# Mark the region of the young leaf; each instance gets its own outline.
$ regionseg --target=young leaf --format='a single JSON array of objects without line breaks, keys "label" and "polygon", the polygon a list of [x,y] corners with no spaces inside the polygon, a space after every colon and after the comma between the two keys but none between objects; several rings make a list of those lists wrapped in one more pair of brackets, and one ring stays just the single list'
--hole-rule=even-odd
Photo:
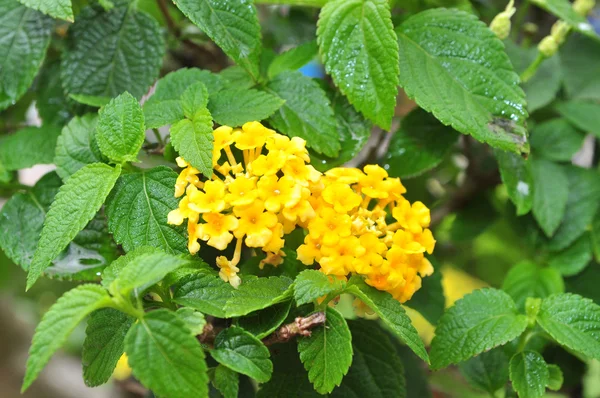
[{"label": "young leaf", "polygon": [[206,314],[221,318],[225,318],[225,306],[227,302],[232,296],[234,289],[230,284],[223,281],[214,273],[207,271],[199,271],[184,277],[174,286],[173,293],[173,301],[178,304],[196,309]]},{"label": "young leaf", "polygon": [[334,277],[330,277],[319,271],[315,270],[305,270],[296,277],[294,284],[294,298],[296,301],[297,305],[300,305],[312,302],[323,296],[337,291],[341,293],[347,283]]},{"label": "young leaf", "polygon": [[134,375],[147,387],[153,391],[156,395],[174,397],[208,397],[208,384],[207,369],[204,352],[198,341],[191,333],[182,320],[175,313],[160,309],[145,314],[128,332],[125,342],[125,349]]},{"label": "young leaf", "polygon": [[238,0],[225,2],[218,0],[176,0],[175,3],[182,13],[204,32],[230,57],[250,74],[254,80],[258,80],[259,74],[258,64],[261,48],[261,40],[260,27],[255,7],[250,0]]},{"label": "young leaf", "polygon": [[160,28],[156,20],[144,13],[138,11],[126,0],[115,0],[113,9],[105,11],[99,6],[85,7],[78,16],[76,22],[69,30],[69,34],[73,39],[72,44],[64,55],[61,64],[61,78],[66,92],[81,95],[103,96],[113,98],[127,91],[137,98],[141,97],[158,76],[164,53],[165,47]]},{"label": "young leaf", "polygon": [[422,341],[401,304],[388,293],[376,289],[368,285],[359,277],[352,277],[349,282],[346,291],[356,296],[374,311],[391,329],[407,345],[424,361],[428,362],[429,358]]},{"label": "young leaf", "polygon": [[127,333],[134,321],[133,318],[117,310],[110,308],[104,308],[92,313],[88,321],[86,332],[86,338],[83,345],[82,357],[83,367],[83,374],[86,385],[93,387],[101,385],[107,382],[112,375],[117,363],[124,351],[124,340]]},{"label": "young leaf", "polygon": [[170,168],[163,166],[159,166],[154,168],[124,175],[120,177],[107,201],[106,212],[109,228],[116,242],[122,245],[124,250],[128,253],[141,245],[156,247],[168,253],[178,254],[187,252],[187,239],[183,227],[175,227],[167,224],[167,217],[169,212],[178,207],[178,201],[173,195],[173,188],[178,175]]},{"label": "young leaf", "polygon": [[533,153],[547,159],[555,161],[570,161],[573,156],[583,145],[584,135],[579,132],[564,119],[552,119],[536,126],[532,131],[530,140]]},{"label": "young leaf", "polygon": [[506,276],[502,285],[502,289],[511,296],[519,309],[523,312],[526,299],[530,297],[540,298],[544,298],[556,293],[564,293],[564,283],[560,273],[553,268],[542,268],[531,262],[521,262],[513,267]]},{"label": "young leaf", "polygon": [[546,386],[549,380],[549,374],[548,367],[542,356],[538,353],[534,351],[524,351],[514,355],[510,362],[510,378],[514,388],[521,398],[540,398],[544,395]]},{"label": "young leaf", "polygon": [[140,106],[137,100],[127,92],[126,92],[111,100],[104,108],[100,109],[96,132],[96,137],[98,145],[102,153],[114,163],[134,162],[137,161],[137,155],[144,141],[145,137],[144,115]]},{"label": "young leaf", "polygon": [[219,365],[215,368],[212,382],[216,389],[222,394],[224,398],[238,398],[239,388],[239,374],[225,366]]},{"label": "young leaf", "polygon": [[548,383],[547,384],[547,388],[554,391],[557,391],[561,389],[564,379],[562,371],[559,366],[550,364],[552,365],[547,365],[549,373]]},{"label": "young leaf", "polygon": [[99,163],[103,161],[103,157],[97,143],[95,130],[96,128],[97,117],[92,114],[87,114],[81,117],[76,116],[63,128],[61,134],[58,138],[56,145],[56,153],[54,159],[54,163],[57,167],[57,173],[64,181],[87,164],[95,163]]},{"label": "young leaf", "polygon": [[101,207],[120,174],[121,170],[120,166],[113,168],[107,165],[95,163],[85,166],[70,177],[60,189],[47,214],[35,254],[30,267],[27,282],[27,290],[31,287],[49,265],[85,226],[91,220]]},{"label": "young leaf", "polygon": [[212,118],[208,110],[204,109],[197,112],[194,116],[193,120],[188,119],[184,119],[171,126],[170,132],[172,144],[179,154],[187,161],[203,173],[206,177],[211,178],[213,173],[212,166],[213,136],[212,126],[213,126]]},{"label": "young leaf", "polygon": [[501,176],[503,182],[506,187],[509,197],[517,208],[516,212],[518,216],[528,214],[533,205],[533,199],[534,195],[533,190],[534,183],[531,168],[531,161],[524,159],[519,155],[507,151],[495,150],[494,153],[498,163]]},{"label": "young leaf", "polygon": [[279,109],[283,105],[285,101],[278,97],[269,93],[252,89],[227,89],[211,95],[208,108],[213,118],[217,123],[234,127],[240,126],[249,121],[260,121],[266,119]]},{"label": "young leaf", "polygon": [[561,69],[563,70],[564,82],[566,92],[569,98],[574,99],[581,99],[600,100],[600,42],[578,34],[572,34],[560,50]]},{"label": "young leaf", "polygon": [[270,80],[271,80],[281,72],[289,70],[297,70],[299,69],[314,59],[317,55],[318,51],[317,42],[312,40],[282,53],[276,56],[269,66],[267,74]]},{"label": "young leaf", "polygon": [[3,65],[0,71],[0,111],[12,105],[25,93],[32,83],[34,78],[42,64],[50,40],[52,28],[54,24],[52,19],[24,6],[13,0],[0,0],[0,36],[2,40],[0,44],[0,57]]},{"label": "young leaf", "polygon": [[398,52],[398,41],[393,29],[389,5],[386,0],[334,0],[326,3],[320,14],[317,32],[318,42],[325,67],[335,83],[348,98],[350,102],[370,120],[384,129],[389,130],[394,112],[399,81]]},{"label": "young leaf", "polygon": [[567,102],[556,104],[556,110],[565,118],[576,127],[586,133],[590,133],[600,138],[600,103],[582,100],[574,100]]},{"label": "young leaf", "polygon": [[576,31],[599,41],[600,39],[595,32],[594,27],[590,24],[585,16],[580,15],[574,10],[570,1],[566,0],[532,0],[532,3],[547,11],[568,24]]},{"label": "young leaf", "polygon": [[575,294],[568,293],[550,296],[542,301],[541,307],[536,319],[538,324],[554,339],[560,344],[576,352],[591,358],[600,359],[600,306],[587,299]]},{"label": "young leaf", "polygon": [[205,85],[201,82],[197,82],[186,89],[182,94],[180,99],[184,116],[192,121],[196,115],[196,114],[201,113],[206,110],[208,103],[208,91]]},{"label": "young leaf", "polygon": [[255,312],[251,313],[244,317],[238,318],[237,325],[256,336],[258,339],[262,339],[275,331],[286,319],[290,311],[292,303],[292,299]]},{"label": "young leaf", "polygon": [[352,337],[347,324],[343,316],[333,308],[326,308],[326,324],[313,330],[311,336],[298,339],[298,352],[315,390],[322,394],[329,394],[335,387],[339,386],[350,367],[353,358]]},{"label": "young leaf", "polygon": [[339,134],[336,127],[336,121],[328,99],[325,93],[316,82],[297,71],[285,71],[276,76],[268,85],[268,89],[287,102],[268,120],[272,125],[282,133],[291,136],[298,136],[306,140],[308,146],[317,152],[332,157],[337,156],[340,150]]},{"label": "young leaf", "polygon": [[57,140],[60,133],[60,128],[53,126],[48,126],[44,127],[28,127],[23,129],[12,135],[0,137],[0,162],[6,170],[11,171],[31,167],[37,164],[50,164],[53,162]]},{"label": "young leaf", "polygon": [[111,300],[107,292],[101,287],[97,285],[81,285],[64,294],[44,315],[36,330],[29,353],[27,364],[27,369],[22,388],[23,393],[38,376],[53,354],[60,348],[74,328],[90,313],[109,304]]},{"label": "young leaf", "polygon": [[430,354],[433,369],[440,369],[454,363],[459,363],[490,349],[504,344],[519,336],[527,326],[527,318],[519,313],[511,297],[505,293],[499,290],[489,288],[474,291],[456,302],[454,306],[447,310],[440,320],[436,329],[436,334],[432,342]]},{"label": "young leaf", "polygon": [[509,358],[500,347],[486,352],[485,352],[464,362],[459,365],[460,372],[471,385],[493,395],[501,388],[505,385],[509,378]]},{"label": "young leaf", "polygon": [[542,159],[531,159],[532,174],[534,179],[534,186],[532,212],[534,217],[546,235],[551,237],[556,232],[565,214],[566,207],[569,194],[569,183],[563,167],[553,162]]},{"label": "young leaf", "polygon": [[228,299],[225,308],[225,314],[229,317],[236,317],[246,315],[254,311],[266,308],[283,301],[292,296],[292,280],[286,277],[271,277],[267,278],[258,278],[244,281],[237,289],[233,290],[231,298]]},{"label": "young leaf", "polygon": [[263,343],[251,334],[238,327],[233,326],[225,329],[216,337],[214,350],[210,351],[212,357],[221,364],[239,373],[245,374],[259,382],[265,382],[270,379],[273,369],[269,351]]},{"label": "young leaf", "polygon": [[70,0],[17,0],[22,4],[28,7],[41,12],[54,18],[61,19],[65,20],[69,22],[73,22],[74,20],[73,12]]},{"label": "young leaf", "polygon": [[206,321],[204,315],[200,312],[196,311],[191,308],[182,307],[182,308],[177,309],[176,313],[179,318],[182,319],[188,328],[194,336],[202,334]]},{"label": "young leaf", "polygon": [[570,246],[560,252],[553,253],[549,261],[550,266],[564,276],[572,276],[578,274],[586,268],[592,259],[593,255],[590,235],[586,233],[583,235]]},{"label": "young leaf", "polygon": [[471,135],[478,140],[497,148],[521,154],[529,152],[524,123],[528,116],[525,107],[525,96],[502,43],[486,25],[473,15],[462,11],[438,8],[424,11],[405,20],[397,30],[400,50],[400,84],[405,90],[421,107],[435,115],[442,123],[450,125],[459,132]]}]

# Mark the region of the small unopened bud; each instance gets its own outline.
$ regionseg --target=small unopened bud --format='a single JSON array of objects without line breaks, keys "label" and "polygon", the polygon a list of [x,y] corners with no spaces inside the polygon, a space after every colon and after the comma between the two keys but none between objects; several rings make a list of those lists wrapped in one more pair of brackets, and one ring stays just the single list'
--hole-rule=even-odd
[{"label": "small unopened bud", "polygon": [[572,6],[574,11],[578,14],[582,16],[586,16],[595,6],[595,0],[575,0],[575,1]]},{"label": "small unopened bud", "polygon": [[546,58],[548,58],[554,55],[557,51],[559,46],[553,36],[546,36],[546,37],[542,39],[538,45],[538,49],[542,55]]},{"label": "small unopened bud", "polygon": [[557,44],[560,45],[564,42],[567,36],[567,35],[571,29],[571,26],[565,22],[561,21],[558,21],[552,26],[551,31],[551,35],[554,39]]},{"label": "small unopened bud", "polygon": [[497,15],[492,21],[490,25],[490,28],[495,35],[502,40],[507,38],[510,32],[511,28],[511,22],[510,20],[512,16],[516,12],[516,8],[514,6],[514,0],[510,0],[505,10]]}]

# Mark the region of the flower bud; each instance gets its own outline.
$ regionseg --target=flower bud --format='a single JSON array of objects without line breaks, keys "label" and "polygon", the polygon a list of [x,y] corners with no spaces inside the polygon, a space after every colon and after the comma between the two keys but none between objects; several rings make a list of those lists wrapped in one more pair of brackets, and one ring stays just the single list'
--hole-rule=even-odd
[{"label": "flower bud", "polygon": [[511,0],[504,11],[498,14],[492,21],[490,25],[490,29],[495,33],[497,37],[503,40],[507,38],[510,32],[511,28],[511,23],[510,19],[514,14],[516,10],[514,6],[514,0]]},{"label": "flower bud", "polygon": [[558,44],[554,38],[554,37],[550,35],[551,36],[547,36],[543,39],[541,41],[538,45],[538,49],[542,55],[546,58],[548,58],[552,56],[557,52],[558,48]]},{"label": "flower bud", "polygon": [[582,16],[586,16],[595,6],[595,0],[575,0],[572,7],[576,13]]}]

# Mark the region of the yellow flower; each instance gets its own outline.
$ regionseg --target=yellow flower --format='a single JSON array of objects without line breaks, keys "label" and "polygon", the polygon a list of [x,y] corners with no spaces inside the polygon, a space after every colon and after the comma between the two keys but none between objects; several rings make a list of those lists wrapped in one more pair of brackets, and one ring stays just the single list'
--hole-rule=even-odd
[{"label": "yellow flower", "polygon": [[387,184],[383,181],[388,177],[388,173],[382,167],[375,165],[368,165],[364,167],[365,175],[361,176],[359,180],[359,185],[362,193],[372,198],[387,198],[389,194],[387,188]]},{"label": "yellow flower", "polygon": [[348,271],[354,272],[353,264],[355,260],[355,258],[364,255],[365,249],[359,243],[359,239],[353,235],[340,239],[339,243],[334,246],[322,248],[323,257],[321,258],[320,263],[323,272],[328,275],[332,275],[343,276],[348,274]]},{"label": "yellow flower", "polygon": [[235,141],[235,145],[238,149],[243,150],[259,148],[263,146],[268,138],[274,135],[274,131],[265,127],[258,122],[248,122],[243,125],[241,130],[236,130],[233,134]]},{"label": "yellow flower", "polygon": [[325,172],[325,175],[333,180],[343,184],[354,184],[358,182],[362,175],[363,175],[361,171],[355,168],[343,168],[334,168],[329,170]]},{"label": "yellow flower", "polygon": [[263,246],[263,250],[269,253],[279,253],[283,247],[285,242],[283,238],[284,234],[283,227],[282,223],[278,223],[271,229],[272,233],[271,239]]},{"label": "yellow flower", "polygon": [[360,205],[362,201],[361,197],[352,190],[347,184],[338,183],[334,183],[327,186],[322,193],[323,198],[328,204],[332,205],[335,210],[340,213],[347,213]]},{"label": "yellow flower", "polygon": [[189,220],[188,221],[188,250],[192,255],[197,253],[200,249],[200,244],[198,243],[197,232],[198,224]]},{"label": "yellow flower", "polygon": [[190,202],[189,207],[194,211],[201,213],[213,212],[217,213],[225,209],[226,205],[225,199],[225,184],[219,180],[208,180],[204,185],[203,190],[199,190],[193,186],[189,186],[187,195],[188,195]]},{"label": "yellow flower", "polygon": [[276,134],[276,135],[269,137],[266,142],[266,146],[267,150],[272,151],[281,151],[288,155],[290,155],[292,158],[297,157],[302,160],[306,163],[310,163],[310,158],[308,152],[306,148],[306,142],[302,139],[298,137],[292,137],[291,139],[287,137],[282,135]]},{"label": "yellow flower", "polygon": [[284,152],[280,151],[272,151],[265,155],[260,155],[249,165],[249,169],[252,174],[256,176],[268,176],[277,174],[285,164],[287,157]]},{"label": "yellow flower", "polygon": [[225,197],[225,201],[229,203],[232,206],[243,206],[251,204],[258,196],[258,192],[256,184],[257,178],[255,177],[249,177],[245,175],[238,175],[228,186],[229,193]]},{"label": "yellow flower", "polygon": [[239,272],[239,268],[233,264],[233,262],[228,260],[225,256],[220,256],[216,258],[216,263],[220,270],[219,275],[222,280],[231,284],[234,288],[238,288],[241,283],[241,278],[236,274]]},{"label": "yellow flower", "polygon": [[393,209],[393,216],[400,224],[404,228],[413,233],[420,233],[424,227],[428,227],[431,219],[429,209],[421,202],[416,202],[413,204],[405,200]]},{"label": "yellow flower", "polygon": [[302,196],[301,186],[295,183],[295,181],[290,177],[284,176],[278,179],[275,175],[261,177],[257,184],[259,195],[265,202],[265,207],[268,211],[277,212],[282,208],[290,208],[296,205],[300,200]]},{"label": "yellow flower", "polygon": [[323,208],[320,212],[319,216],[309,222],[308,228],[310,237],[314,239],[321,238],[323,244],[329,246],[337,244],[341,237],[351,236],[351,220],[350,215],[338,213],[333,208]]},{"label": "yellow flower", "polygon": [[207,244],[219,250],[224,250],[233,238],[233,234],[229,232],[234,230],[238,227],[239,223],[238,219],[231,215],[224,215],[220,213],[203,213],[203,218],[206,223],[199,225],[196,231],[196,236],[200,239],[207,242]]},{"label": "yellow flower", "polygon": [[278,220],[276,215],[271,212],[264,212],[264,202],[257,200],[250,205],[243,207],[238,207],[234,208],[234,213],[239,219],[239,226],[234,232],[236,238],[240,239],[244,236],[246,236],[245,242],[248,247],[261,247],[267,244],[270,240],[273,233],[271,229],[277,224]]},{"label": "yellow flower", "polygon": [[322,256],[321,251],[321,244],[319,239],[313,239],[310,235],[305,238],[304,244],[300,245],[297,251],[297,257],[299,261],[306,265],[312,265],[315,261],[319,262]]}]

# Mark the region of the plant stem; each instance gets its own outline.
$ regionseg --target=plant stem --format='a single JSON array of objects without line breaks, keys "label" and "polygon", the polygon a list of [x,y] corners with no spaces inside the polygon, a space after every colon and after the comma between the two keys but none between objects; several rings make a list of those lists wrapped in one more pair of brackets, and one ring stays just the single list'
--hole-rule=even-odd
[{"label": "plant stem", "polygon": [[516,352],[518,353],[522,352],[525,348],[528,342],[536,333],[531,329],[527,329],[520,337],[518,346]]},{"label": "plant stem", "polygon": [[525,83],[533,77],[537,71],[542,62],[544,61],[545,57],[538,51],[536,58],[534,60],[520,76],[522,83]]},{"label": "plant stem", "polygon": [[157,141],[161,148],[165,146],[164,140],[161,135],[157,128],[155,128],[151,130],[153,131],[153,132]]}]

